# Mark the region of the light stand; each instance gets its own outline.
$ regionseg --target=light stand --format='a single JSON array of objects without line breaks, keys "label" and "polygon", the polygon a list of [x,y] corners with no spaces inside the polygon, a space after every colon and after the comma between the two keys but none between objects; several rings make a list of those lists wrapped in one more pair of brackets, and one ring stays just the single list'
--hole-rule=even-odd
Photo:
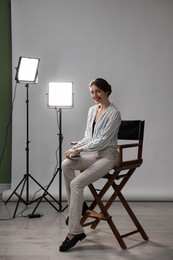
[{"label": "light stand", "polygon": [[[52,195],[46,191],[46,190],[29,172],[29,146],[30,142],[29,137],[29,82],[32,83],[37,83],[38,77],[38,71],[39,59],[34,59],[30,58],[20,57],[19,59],[19,63],[17,68],[16,79],[18,83],[24,83],[25,81],[26,93],[26,149],[25,147],[26,155],[26,173],[15,189],[9,197],[5,203],[6,205],[10,199],[11,199],[13,195],[17,195],[18,199],[15,210],[13,216],[14,219],[20,202],[22,202],[26,205],[28,205],[38,200],[40,198],[30,201],[29,194],[29,179],[31,179],[48,195],[56,202],[58,203]],[[46,198],[45,198],[57,211],[59,210],[52,204],[53,203]],[[25,188],[26,192],[25,198],[22,197]],[[21,189],[19,194],[16,192],[21,185]],[[28,74],[32,71],[31,75]]]},{"label": "light stand", "polygon": [[51,180],[42,196],[39,200],[32,213],[33,215],[43,199],[46,195],[49,188],[57,174],[58,172],[59,174],[59,203],[58,201],[59,207],[59,211],[64,211],[68,206],[68,205],[63,208],[62,205],[62,169],[61,165],[62,159],[62,142],[63,138],[62,131],[62,108],[72,108],[73,106],[73,93],[72,82],[50,82],[49,85],[49,89],[48,106],[49,108],[53,108],[57,110],[58,112],[59,131],[58,136],[59,134],[59,155],[58,164],[59,164],[54,175]]}]

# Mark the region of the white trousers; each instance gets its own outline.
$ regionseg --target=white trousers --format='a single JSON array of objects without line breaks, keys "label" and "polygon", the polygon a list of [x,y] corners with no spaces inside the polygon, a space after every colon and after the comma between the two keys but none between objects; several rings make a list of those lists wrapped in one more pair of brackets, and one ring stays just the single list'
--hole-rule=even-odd
[{"label": "white trousers", "polygon": [[[77,160],[65,159],[62,163],[62,170],[63,172],[69,209],[69,226],[68,224],[70,234],[78,234],[83,233],[83,228],[80,223],[84,199],[83,196],[84,187],[96,181],[101,178],[109,172],[115,165],[118,159],[118,150],[111,148],[107,148],[97,152],[93,152],[89,154],[82,156]],[[76,175],[75,170],[83,171]]]}]

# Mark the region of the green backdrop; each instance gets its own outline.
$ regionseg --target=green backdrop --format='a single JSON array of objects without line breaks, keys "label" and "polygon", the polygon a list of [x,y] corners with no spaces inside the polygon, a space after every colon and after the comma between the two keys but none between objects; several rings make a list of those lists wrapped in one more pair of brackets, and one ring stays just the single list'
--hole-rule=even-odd
[{"label": "green backdrop", "polygon": [[12,62],[11,39],[11,13],[10,0],[0,0],[0,40],[0,183],[11,183],[11,134],[12,124],[10,115],[11,115],[12,104],[11,99],[12,101]]}]

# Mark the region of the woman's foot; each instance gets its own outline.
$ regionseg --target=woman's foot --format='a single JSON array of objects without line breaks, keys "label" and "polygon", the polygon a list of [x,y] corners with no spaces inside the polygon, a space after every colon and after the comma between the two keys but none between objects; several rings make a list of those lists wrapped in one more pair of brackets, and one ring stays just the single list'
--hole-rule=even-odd
[{"label": "woman's foot", "polygon": [[61,247],[60,245],[59,251],[64,252],[75,246],[77,242],[83,240],[86,236],[86,234],[85,233],[81,233],[81,234],[74,235],[70,234],[68,234],[66,238],[62,243]]}]

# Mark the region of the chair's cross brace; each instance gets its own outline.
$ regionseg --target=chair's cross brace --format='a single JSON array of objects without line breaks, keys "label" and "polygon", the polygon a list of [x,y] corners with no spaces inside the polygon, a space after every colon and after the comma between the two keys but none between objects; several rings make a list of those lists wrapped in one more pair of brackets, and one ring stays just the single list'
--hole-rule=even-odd
[{"label": "chair's cross brace", "polygon": [[[110,183],[111,185],[114,181],[114,177],[113,176],[109,176],[109,182],[110,180],[109,184],[108,181],[100,191],[98,195],[96,191],[98,191],[94,188],[93,184],[88,185],[89,188],[94,198],[98,197],[97,198],[101,201],[102,198],[110,187]],[[96,207],[97,203],[96,199],[91,203],[90,208],[90,210],[92,210]]]},{"label": "chair's cross brace", "polygon": [[[99,223],[99,222],[103,220],[107,222],[116,238],[122,249],[126,249],[127,247],[123,239],[124,238],[137,233],[140,233],[144,240],[148,240],[149,239],[147,235],[126,200],[121,192],[124,187],[136,169],[141,166],[143,161],[142,156],[143,141],[144,127],[144,121],[137,120],[127,121],[126,120],[121,122],[120,128],[118,134],[118,139],[123,140],[127,140],[127,144],[118,145],[117,147],[119,150],[119,158],[118,162],[112,171],[106,174],[103,178],[106,179],[106,182],[101,189],[96,189],[92,183],[88,186],[94,198],[93,202],[91,204],[89,209],[85,215],[81,219],[81,223],[84,227],[90,225],[94,230]],[[112,219],[108,212],[109,209],[116,198],[118,198],[132,221],[136,229],[129,232],[121,235],[115,225]],[[130,160],[124,160],[124,152],[126,148],[129,150],[129,148],[133,148],[133,150],[137,150],[137,154]],[[111,196],[103,204],[102,200],[110,187],[113,191]],[[100,209],[100,213],[95,212],[94,210],[97,205]],[[94,218],[94,221],[84,222],[89,218]],[[132,143],[132,140],[136,141],[136,143]],[[123,174],[122,171],[127,171]]]},{"label": "chair's cross brace", "polygon": [[[117,185],[115,182],[117,174],[116,170],[113,174],[106,175],[108,180],[99,193],[95,189],[93,184],[89,184],[89,188],[94,198],[94,200],[91,205],[90,209],[87,213],[81,220],[81,224],[84,226],[88,226],[90,225],[92,229],[95,229],[101,220],[103,220],[107,221],[107,222],[120,245],[122,249],[126,249],[127,247],[122,239],[136,233],[140,233],[144,240],[148,240],[148,237],[144,230],[137,219],[121,192],[121,191],[124,187],[136,169],[137,168],[132,168],[134,169],[129,169],[127,173],[121,178],[121,182]],[[132,231],[122,235],[120,234],[112,220],[112,216],[109,215],[108,210],[117,197],[118,197],[129,215],[131,219],[137,228],[137,230]],[[102,201],[101,200],[110,187],[111,186],[112,187],[114,191],[112,195],[109,199],[104,205]],[[100,207],[101,211],[100,213],[94,212],[93,210],[97,205]],[[85,222],[88,217],[90,218],[94,218],[96,220],[89,222],[85,223]]]},{"label": "chair's cross brace", "polygon": [[[97,214],[105,214],[105,218],[107,218],[107,216],[110,216],[108,212],[108,210],[114,201],[125,185],[128,180],[131,176],[135,170],[136,169],[130,169],[124,178],[125,179],[122,179],[120,184],[118,185],[116,185],[114,181],[117,175],[116,172],[111,175],[107,175],[108,180],[99,194],[96,191],[92,183],[91,185],[90,183],[89,188],[90,190],[94,198],[95,198],[90,207],[91,211],[92,210],[94,209],[96,205],[99,205],[101,212]],[[110,187],[111,185],[114,190],[114,192],[105,205],[104,206],[101,200],[102,198]],[[96,218],[95,222],[93,222],[92,227],[92,228],[96,228],[99,223],[103,218],[99,217],[101,218]],[[83,219],[82,223],[84,223],[88,216],[86,217],[85,215],[85,219]]]},{"label": "chair's cross brace", "polygon": [[109,215],[107,211],[106,212],[105,207],[102,201],[101,200],[102,196],[100,196],[101,192],[103,196],[104,195],[108,189],[110,187],[106,187],[106,191],[104,192],[102,192],[103,190],[98,194],[97,193],[92,183],[91,185],[90,183],[89,188],[92,194],[95,199],[96,204],[95,202],[95,204],[99,206],[101,210],[101,211],[100,215],[102,213],[107,218]]},{"label": "chair's cross brace", "polygon": [[[121,181],[118,185],[114,182],[116,181],[111,182],[109,188],[111,185],[114,190],[114,192],[105,205],[105,207],[106,211],[107,211],[118,196],[121,191],[129,179],[132,175],[135,170],[136,169],[130,169],[128,172]],[[115,176],[114,179],[115,181]]]}]

